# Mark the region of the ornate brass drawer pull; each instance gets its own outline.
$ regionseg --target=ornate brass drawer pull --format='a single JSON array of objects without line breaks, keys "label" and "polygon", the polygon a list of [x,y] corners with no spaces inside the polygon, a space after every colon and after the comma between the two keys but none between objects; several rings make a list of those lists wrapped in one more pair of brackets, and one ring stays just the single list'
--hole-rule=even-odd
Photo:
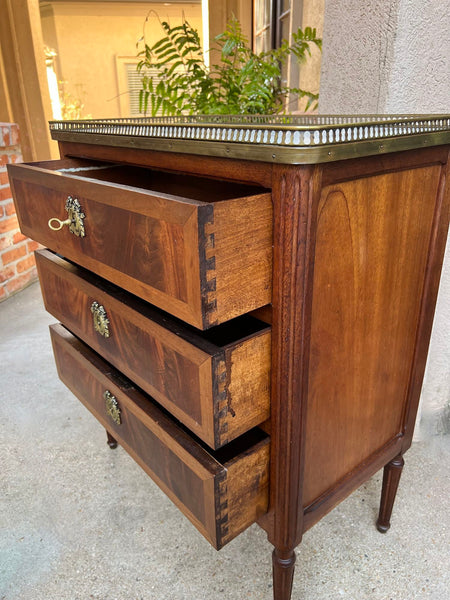
[{"label": "ornate brass drawer pull", "polygon": [[110,338],[109,324],[109,320],[106,311],[103,306],[98,303],[99,302],[94,301],[91,306],[91,311],[93,315],[94,329],[101,335],[106,338]]},{"label": "ornate brass drawer pull", "polygon": [[106,390],[103,394],[105,401],[106,413],[117,425],[121,425],[121,411],[117,400],[115,396],[111,394],[110,390]]},{"label": "ornate brass drawer pull", "polygon": [[54,217],[48,220],[48,227],[54,231],[60,231],[65,225],[69,226],[69,231],[79,237],[85,237],[85,231],[83,219],[85,218],[85,214],[82,211],[79,201],[69,195],[64,206],[68,214],[68,218],[64,220]]}]

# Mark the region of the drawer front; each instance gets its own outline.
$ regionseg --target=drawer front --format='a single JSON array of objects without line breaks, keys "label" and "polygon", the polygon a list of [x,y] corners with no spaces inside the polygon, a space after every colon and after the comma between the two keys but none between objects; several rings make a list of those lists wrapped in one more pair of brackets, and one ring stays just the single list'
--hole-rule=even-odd
[{"label": "drawer front", "polygon": [[270,329],[266,324],[250,317],[244,317],[210,330],[205,334],[179,323],[115,287],[104,282],[90,273],[71,264],[48,251],[40,251],[35,254],[46,309],[68,328],[154,398],[212,448],[218,448],[269,418],[270,400]]},{"label": "drawer front", "polygon": [[21,229],[23,233],[44,245],[200,329],[204,329],[269,303],[271,299],[272,218],[270,193],[256,193],[255,188],[229,183],[126,167],[101,167],[80,161],[64,161],[26,165],[10,165],[9,174]]},{"label": "drawer front", "polygon": [[258,430],[228,446],[227,451],[209,452],[175,424],[155,406],[151,399],[139,392],[107,363],[59,324],[50,328],[53,346],[58,372],[61,379],[191,521],[215,548],[220,548],[256,520],[267,511],[268,490],[269,439]]}]

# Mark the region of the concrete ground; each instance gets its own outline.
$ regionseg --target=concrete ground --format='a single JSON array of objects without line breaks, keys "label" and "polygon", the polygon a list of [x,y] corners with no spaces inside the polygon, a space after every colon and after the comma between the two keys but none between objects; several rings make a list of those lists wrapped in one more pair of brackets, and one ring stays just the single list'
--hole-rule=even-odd
[{"label": "concrete ground", "polygon": [[[43,311],[38,283],[0,304],[0,600],[271,600],[271,548],[263,531],[255,525],[217,553],[121,448],[112,451],[106,446],[104,430],[57,378],[46,325],[55,320]],[[450,596],[450,480],[449,475],[450,435],[414,443],[407,456],[390,532],[383,536],[374,529],[382,475],[375,476],[306,534],[299,548],[292,600],[448,600]]]}]

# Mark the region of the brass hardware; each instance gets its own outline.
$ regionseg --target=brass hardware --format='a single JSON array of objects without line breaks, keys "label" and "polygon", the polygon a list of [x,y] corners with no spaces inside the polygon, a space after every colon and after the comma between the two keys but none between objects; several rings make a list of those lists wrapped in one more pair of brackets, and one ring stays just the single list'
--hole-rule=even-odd
[{"label": "brass hardware", "polygon": [[[70,218],[63,221],[55,217],[49,220],[48,223],[49,228],[53,230],[54,231],[58,231],[63,228],[62,227],[66,225],[70,225],[71,221],[71,219]],[[57,225],[52,225],[53,221],[57,223]]]},{"label": "brass hardware", "polygon": [[446,144],[450,142],[450,115],[325,115],[304,116],[290,115],[242,115],[230,116],[196,115],[192,116],[153,117],[80,121],[56,121],[50,123],[52,138],[59,141],[80,142],[147,149],[231,158],[246,158],[251,154],[252,160],[288,164],[312,164],[386,153],[402,150]]},{"label": "brass hardware", "polygon": [[83,220],[85,218],[85,214],[82,212],[80,204],[78,200],[69,196],[66,201],[65,208],[68,213],[71,223],[69,226],[69,231],[79,237],[85,237],[85,230]]},{"label": "brass hardware", "polygon": [[110,338],[109,324],[109,320],[106,311],[103,306],[98,304],[98,302],[94,301],[91,306],[91,311],[93,315],[94,329],[101,335],[106,338]]},{"label": "brass hardware", "polygon": [[117,425],[121,425],[121,411],[117,400],[114,395],[112,395],[110,391],[106,390],[103,394],[103,398],[105,399],[106,413]]},{"label": "brass hardware", "polygon": [[85,230],[83,220],[86,216],[82,211],[79,201],[71,196],[68,196],[65,205],[65,209],[68,214],[68,218],[65,220],[61,220],[55,217],[48,220],[48,227],[54,231],[60,231],[66,224],[69,228],[69,231],[78,237],[85,237]]}]

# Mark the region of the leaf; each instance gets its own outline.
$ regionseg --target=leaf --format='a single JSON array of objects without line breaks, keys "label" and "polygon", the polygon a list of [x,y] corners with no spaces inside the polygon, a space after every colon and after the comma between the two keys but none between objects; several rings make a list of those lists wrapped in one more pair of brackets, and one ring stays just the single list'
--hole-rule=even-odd
[{"label": "leaf", "polygon": [[159,63],[162,65],[167,64],[167,63],[177,59],[179,55],[176,50],[175,51],[172,47],[163,53],[158,55]]},{"label": "leaf", "polygon": [[151,51],[157,53],[164,51],[166,48],[170,48],[173,47],[171,40],[167,37],[165,37],[160,40],[151,47]]},{"label": "leaf", "polygon": [[146,114],[148,107],[149,92],[144,90],[141,90],[139,94],[139,112],[142,113]]},{"label": "leaf", "polygon": [[166,77],[171,77],[174,72],[176,69],[184,64],[183,61],[179,60],[173,63],[169,69],[166,74]]},{"label": "leaf", "polygon": [[[290,95],[305,98],[307,111],[317,106],[318,94],[298,89],[290,89],[281,85],[281,67],[289,56],[295,56],[300,63],[310,56],[314,46],[321,50],[321,41],[315,29],[308,27],[293,34],[291,43],[284,39],[278,49],[256,54],[251,49],[238,21],[233,18],[227,25],[225,31],[216,37],[211,51],[222,59],[216,65],[212,60],[210,68],[205,66],[198,32],[186,21],[172,28],[166,21],[161,23],[164,35],[151,46],[145,45],[145,49],[140,52],[137,69],[142,75],[140,98],[143,107],[150,102],[152,114],[161,113],[165,115],[202,113],[206,114],[279,113]],[[159,82],[155,84],[145,73],[148,68],[158,71]]]},{"label": "leaf", "polygon": [[195,46],[188,46],[181,52],[181,56],[183,56],[183,57],[190,53],[194,53],[197,52],[198,48]]}]

